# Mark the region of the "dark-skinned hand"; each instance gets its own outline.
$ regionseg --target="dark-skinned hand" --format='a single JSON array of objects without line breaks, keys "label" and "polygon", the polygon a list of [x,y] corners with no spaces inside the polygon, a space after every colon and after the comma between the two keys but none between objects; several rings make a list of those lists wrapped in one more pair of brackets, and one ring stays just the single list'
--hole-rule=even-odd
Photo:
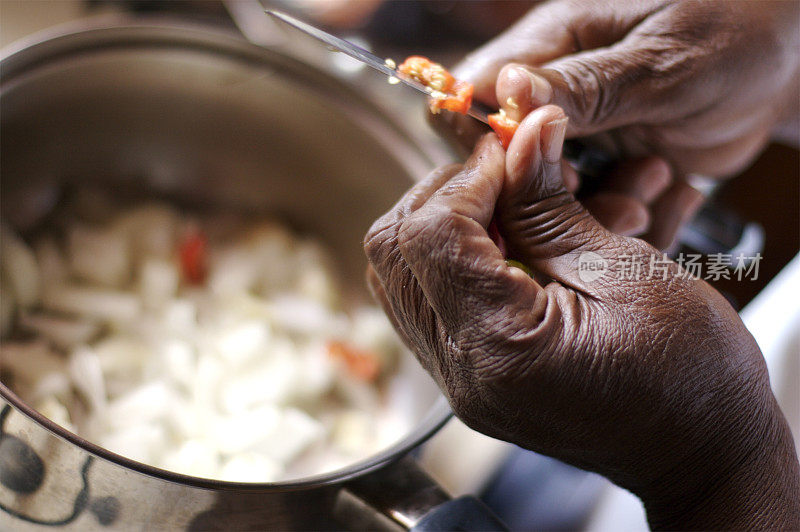
[{"label": "dark-skinned hand", "polygon": [[[527,114],[506,153],[492,133],[481,138],[468,162],[439,169],[411,189],[388,213],[374,223],[365,240],[370,286],[405,341],[448,398],[456,415],[476,430],[599,473],[643,498],[651,526],[669,528],[800,528],[800,470],[789,430],[772,394],[765,364],[756,343],[726,300],[703,281],[689,278],[642,240],[618,235],[602,227],[563,185],[561,149],[567,124],[562,109],[547,105]],[[634,255],[646,263],[653,256],[666,265],[657,275],[625,278],[612,275],[617,264]],[[511,257],[533,270],[534,277],[507,263],[486,229],[494,217]],[[608,274],[588,280],[579,269],[586,256],[607,260]]]},{"label": "dark-skinned hand", "polygon": [[[761,152],[776,125],[797,116],[800,90],[800,25],[800,1],[770,1],[558,0],[539,4],[511,28],[470,55],[453,70],[458,77],[474,83],[476,99],[518,120],[544,104],[559,104],[570,118],[567,138],[580,137],[623,161],[610,183],[595,184],[598,193],[585,206],[610,229],[641,236],[659,248],[666,248],[703,199],[684,180],[691,173],[719,179],[738,173]],[[471,148],[476,135],[474,120],[444,113],[439,118]],[[673,169],[655,168],[652,187],[638,177],[642,157],[654,164]]]}]

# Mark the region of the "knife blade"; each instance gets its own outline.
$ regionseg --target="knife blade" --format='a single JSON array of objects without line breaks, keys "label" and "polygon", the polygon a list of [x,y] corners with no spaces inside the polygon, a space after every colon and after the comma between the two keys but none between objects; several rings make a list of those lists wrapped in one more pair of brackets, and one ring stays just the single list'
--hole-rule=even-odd
[{"label": "knife blade", "polygon": [[[294,28],[324,43],[330,50],[343,53],[378,71],[392,79],[396,79],[405,85],[412,88],[429,97],[434,97],[434,90],[396,70],[396,66],[393,61],[381,58],[362,48],[357,45],[279,11],[268,10],[264,11],[273,18]],[[466,114],[484,123],[488,123],[488,117],[489,111],[480,104],[473,103]]]}]

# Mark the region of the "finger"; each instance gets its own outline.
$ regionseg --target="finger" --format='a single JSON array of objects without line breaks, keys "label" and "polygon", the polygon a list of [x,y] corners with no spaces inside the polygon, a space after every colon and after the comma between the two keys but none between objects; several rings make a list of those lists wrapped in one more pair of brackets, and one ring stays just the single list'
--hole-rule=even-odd
[{"label": "finger", "polygon": [[449,167],[430,177],[415,187],[386,215],[377,221],[367,235],[365,242],[365,250],[385,293],[396,320],[416,356],[439,383],[445,382],[446,378],[442,372],[448,372],[449,364],[443,357],[444,351],[441,347],[437,317],[428,303],[416,277],[400,253],[398,246],[398,233],[402,222],[430,197],[448,194],[455,177],[445,181],[449,176],[471,175],[487,160],[492,152],[502,151],[495,135],[488,135],[478,145],[474,153],[463,167]]},{"label": "finger", "polygon": [[662,34],[664,25],[661,21],[673,15],[674,8],[668,6],[635,28],[623,40],[599,49],[588,49],[555,58],[543,64],[521,62],[504,68],[497,80],[495,99],[507,114],[520,118],[538,106],[550,103],[562,107],[570,118],[569,137],[591,135],[602,131],[636,123],[675,119],[674,102],[680,98],[683,113],[691,113],[710,104],[715,96],[712,91],[697,91],[697,84],[687,83],[697,70],[697,64],[687,65],[692,59],[689,52],[665,64],[663,50],[671,36]]},{"label": "finger", "polygon": [[400,251],[445,330],[457,342],[476,330],[485,331],[487,338],[491,331],[508,332],[507,328],[493,326],[508,320],[508,316],[514,316],[514,326],[533,329],[541,318],[544,310],[542,304],[532,314],[531,307],[542,288],[522,270],[507,265],[502,254],[486,232],[492,218],[495,204],[504,182],[504,154],[494,135],[490,135],[491,143],[485,145],[485,150],[474,166],[456,175],[403,222],[398,237]]},{"label": "finger", "polygon": [[374,222],[365,237],[365,250],[370,261],[379,262],[378,252],[382,251],[380,244],[391,243],[391,239],[396,236],[399,222],[408,214],[418,208],[444,183],[461,169],[461,165],[453,164],[436,169],[424,179],[416,184],[404,194],[390,210]]},{"label": "finger", "polygon": [[576,193],[580,187],[581,182],[577,171],[568,160],[562,158],[562,177],[566,190],[572,194]]},{"label": "finger", "polygon": [[[542,4],[534,8],[516,24],[488,43],[470,54],[451,71],[456,77],[474,84],[474,99],[493,108],[501,107],[518,121],[527,113],[520,114],[506,104],[507,96],[498,99],[496,92],[498,76],[505,65],[515,63],[538,66],[581,50],[611,45],[621,39],[653,10],[657,2],[651,1],[632,4],[622,11],[609,2],[554,1]],[[480,134],[486,131],[471,118],[453,113],[441,113],[430,118],[438,130],[443,132],[458,144],[471,149]],[[531,111],[531,104],[520,97],[521,104]],[[540,101],[541,105],[548,102]]]},{"label": "finger", "polygon": [[610,2],[555,1],[543,4],[533,9],[513,26],[496,38],[467,56],[453,71],[457,78],[472,82],[475,87],[475,98],[489,105],[497,106],[498,102],[495,97],[495,87],[498,75],[503,66],[513,62],[537,66],[577,51],[611,45],[621,39],[653,9],[654,2],[641,2],[627,6],[625,10],[618,9]]},{"label": "finger", "polygon": [[506,163],[506,177],[501,202],[535,199],[539,200],[567,192],[562,176],[562,165],[561,150],[563,146],[564,136],[568,121],[562,109],[555,106],[545,106],[532,113],[521,123],[508,148]]},{"label": "finger", "polygon": [[378,302],[395,330],[403,342],[406,347],[413,351],[415,347],[409,336],[403,323],[397,317],[390,301],[382,284],[372,265],[368,264],[366,271],[366,279],[369,290],[374,300]]},{"label": "finger", "polygon": [[703,195],[683,180],[676,182],[651,205],[651,222],[650,229],[642,238],[658,249],[668,249],[674,241],[680,228],[692,218],[704,200]]},{"label": "finger", "polygon": [[667,162],[659,157],[647,157],[643,158],[626,160],[617,165],[602,185],[602,192],[614,192],[628,196],[646,205],[652,202],[663,193],[672,183],[672,172]]},{"label": "finger", "polygon": [[514,119],[519,120],[541,105],[552,104],[562,107],[571,119],[570,136],[584,136],[635,122],[642,119],[641,98],[632,101],[627,95],[619,94],[623,89],[620,81],[644,77],[644,72],[637,72],[636,57],[628,50],[605,50],[586,52],[562,58],[543,67],[534,67],[518,64],[511,64],[501,71],[496,84],[496,99],[502,109]]},{"label": "finger", "polygon": [[[499,75],[504,66],[510,63],[522,63],[530,65],[538,65],[576,50],[575,34],[572,30],[574,24],[583,18],[582,10],[574,11],[566,16],[564,2],[556,2],[548,5],[539,6],[498,37],[470,54],[451,71],[457,78],[472,83],[474,87],[474,99],[493,109],[502,108],[513,118],[518,121],[533,108],[524,98],[519,100],[525,110],[524,114],[517,110],[513,104],[509,107],[507,100],[511,93],[499,99],[496,86],[499,82]],[[452,113],[441,113],[430,118],[439,131],[443,132],[462,146],[471,147],[483,129],[470,117]]]},{"label": "finger", "polygon": [[418,356],[426,368],[434,368],[434,361],[428,359],[436,353],[431,349],[435,341],[435,317],[427,304],[415,278],[402,258],[397,247],[397,237],[400,225],[407,215],[419,207],[445,182],[453,175],[461,170],[461,165],[450,165],[437,170],[413,187],[398,201],[396,205],[374,223],[365,237],[364,247],[371,266],[382,287],[391,311],[390,317],[403,333],[404,340]]},{"label": "finger", "polygon": [[650,222],[650,217],[647,207],[640,201],[627,195],[610,192],[602,192],[582,201],[585,208],[608,230],[621,235],[630,236],[637,236],[648,229]]},{"label": "finger", "polygon": [[428,198],[454,175],[460,171],[464,166],[460,164],[449,164],[436,169],[427,178],[413,186],[396,205],[395,209],[399,212],[405,215],[417,209],[426,202]]},{"label": "finger", "polygon": [[512,119],[519,122],[529,113],[537,108],[550,103],[553,99],[553,90],[551,84],[543,77],[533,74],[525,64],[511,63],[504,66],[498,74],[496,86],[496,99],[500,108]]},{"label": "finger", "polygon": [[656,157],[625,160],[616,166],[608,177],[604,179],[600,185],[600,190],[580,201],[594,217],[609,231],[626,236],[639,236],[649,228],[651,217],[647,206],[668,188],[672,181],[672,175],[668,164],[663,159]]},{"label": "finger", "polygon": [[401,223],[406,216],[418,208],[444,183],[461,169],[461,165],[449,165],[436,170],[423,180],[416,184],[385,214],[373,223],[365,237],[364,243],[365,251],[369,260],[380,280],[384,285],[394,282],[402,284],[409,281],[408,272],[403,270],[403,264],[396,247],[397,243],[397,234]]},{"label": "finger", "polygon": [[525,263],[535,271],[576,289],[593,294],[601,288],[587,285],[578,274],[578,258],[585,251],[612,253],[623,243],[622,238],[606,230],[565,188],[561,173],[562,168],[561,153],[566,127],[563,111],[553,106],[546,106],[533,111],[523,120],[509,147],[507,156],[505,185],[498,201],[496,215],[511,257]]}]

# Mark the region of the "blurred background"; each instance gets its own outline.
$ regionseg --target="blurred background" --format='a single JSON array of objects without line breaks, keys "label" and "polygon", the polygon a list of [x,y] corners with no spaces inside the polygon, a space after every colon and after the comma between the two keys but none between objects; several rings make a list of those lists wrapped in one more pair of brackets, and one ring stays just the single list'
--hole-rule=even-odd
[{"label": "blurred background", "polygon": [[[412,54],[423,54],[450,67],[464,55],[503,30],[536,2],[499,0],[468,2],[443,1],[319,0],[284,0],[278,1],[236,0],[168,1],[146,0],[0,0],[0,46],[16,46],[37,32],[90,17],[100,17],[123,13],[160,17],[165,16],[218,25],[241,33],[249,40],[268,47],[281,38],[263,12],[264,6],[284,10],[361,44],[378,55],[400,59]],[[635,498],[611,487],[605,479],[474,433],[455,420],[424,447],[421,457],[427,468],[454,494],[478,492],[513,529],[597,530],[645,528],[642,509]],[[775,142],[743,174],[717,187],[713,192],[713,210],[703,224],[706,234],[717,234],[731,246],[736,245],[746,227],[754,229],[759,241],[753,245],[762,255],[757,279],[746,282],[722,279],[713,283],[739,310],[749,303],[800,250],[800,155],[796,148]],[[339,57],[331,56],[332,68],[340,77],[367,90],[385,82],[381,77]],[[424,108],[418,99],[398,96],[386,111],[423,122]],[[319,62],[320,52],[312,43],[296,43],[297,55]]]}]

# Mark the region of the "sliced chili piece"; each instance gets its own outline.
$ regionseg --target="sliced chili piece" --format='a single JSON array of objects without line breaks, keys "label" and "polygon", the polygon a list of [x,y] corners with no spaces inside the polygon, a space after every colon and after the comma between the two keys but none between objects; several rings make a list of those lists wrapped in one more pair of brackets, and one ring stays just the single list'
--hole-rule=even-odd
[{"label": "sliced chili piece", "polygon": [[488,116],[488,122],[490,126],[496,133],[504,149],[507,149],[520,123],[510,118],[502,111]]},{"label": "sliced chili piece", "polygon": [[378,376],[380,372],[380,364],[377,355],[371,351],[357,348],[344,342],[332,340],[327,343],[327,352],[330,357],[342,361],[350,374],[357,378],[366,381],[374,381]]},{"label": "sliced chili piece", "polygon": [[191,284],[202,284],[205,279],[207,271],[207,241],[206,237],[199,229],[193,228],[188,231],[180,243],[178,251],[182,273],[185,280]]},{"label": "sliced chili piece", "polygon": [[432,112],[437,113],[442,109],[463,114],[467,113],[471,105],[474,89],[473,85],[464,81],[456,80],[441,64],[435,63],[422,56],[410,56],[402,64],[397,67],[397,71],[432,89],[438,94],[431,97],[430,108]]},{"label": "sliced chili piece", "polygon": [[441,109],[463,114],[467,114],[472,103],[472,99],[474,90],[474,86],[469,83],[457,80],[453,86],[454,95],[449,95],[444,98],[432,98],[431,103],[431,108],[434,113]]}]

